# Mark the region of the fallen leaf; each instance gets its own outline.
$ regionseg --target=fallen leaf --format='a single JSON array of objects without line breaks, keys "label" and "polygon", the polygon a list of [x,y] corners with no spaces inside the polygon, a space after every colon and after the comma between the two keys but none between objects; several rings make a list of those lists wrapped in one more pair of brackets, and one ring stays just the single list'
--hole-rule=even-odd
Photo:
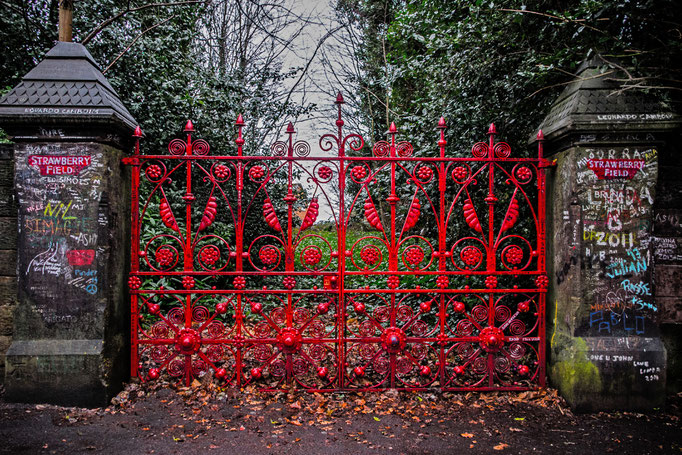
[{"label": "fallen leaf", "polygon": [[526,419],[523,417],[518,417],[513,419],[516,421],[523,421]]},{"label": "fallen leaf", "polygon": [[375,422],[376,421],[380,421],[381,419],[375,416],[374,417]]},{"label": "fallen leaf", "polygon": [[474,434],[468,433],[461,433],[460,436],[466,438],[473,438],[474,436]]},{"label": "fallen leaf", "polygon": [[504,443],[501,443],[493,447],[494,450],[503,450],[508,447],[509,447],[509,445]]}]

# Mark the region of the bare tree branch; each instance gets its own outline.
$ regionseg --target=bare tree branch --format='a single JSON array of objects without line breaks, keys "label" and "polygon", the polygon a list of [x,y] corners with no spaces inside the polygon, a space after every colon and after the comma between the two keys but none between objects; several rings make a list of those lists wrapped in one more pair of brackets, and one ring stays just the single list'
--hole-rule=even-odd
[{"label": "bare tree branch", "polygon": [[342,25],[329,31],[319,40],[315,49],[312,55],[306,64],[301,74],[290,90],[287,96],[285,102],[285,106],[289,101],[293,92],[298,85],[306,74],[317,53],[326,40],[336,32],[344,26]]},{"label": "bare tree branch", "polygon": [[592,30],[602,34],[609,35],[604,31],[589,25],[586,23],[585,19],[570,19],[563,17],[545,13],[535,11],[514,9],[500,8],[499,11],[520,13],[536,15],[560,21],[566,23],[571,23],[578,24]]},{"label": "bare tree branch", "polygon": [[134,8],[130,8],[130,5],[123,11],[102,22],[82,40],[81,44],[85,45],[112,23],[124,16],[128,14],[150,8],[166,6],[177,6],[202,3],[209,3],[211,0],[187,0],[183,1],[158,3],[150,3]]},{"label": "bare tree branch", "polygon": [[170,17],[160,22],[149,27],[137,35],[125,49],[120,53],[117,56],[107,67],[103,72],[105,75],[109,70],[124,54],[128,52],[137,41],[141,37],[148,32],[161,25],[169,21],[176,16],[170,16]]},{"label": "bare tree branch", "polygon": [[572,79],[568,81],[550,85],[541,88],[532,93],[523,99],[528,99],[541,92],[545,90],[558,87],[567,85],[573,83],[577,81],[584,81],[588,80],[601,78],[611,74],[615,73],[615,70],[611,70],[597,75],[577,79]]}]

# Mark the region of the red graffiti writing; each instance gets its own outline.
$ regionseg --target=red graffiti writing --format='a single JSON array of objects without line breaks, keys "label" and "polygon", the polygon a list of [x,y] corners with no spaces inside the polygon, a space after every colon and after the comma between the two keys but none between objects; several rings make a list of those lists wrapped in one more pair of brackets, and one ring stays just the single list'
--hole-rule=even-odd
[{"label": "red graffiti writing", "polygon": [[639,159],[589,159],[587,163],[588,168],[594,171],[599,180],[605,179],[607,180],[623,178],[626,179],[631,179],[636,175],[637,171],[643,167],[645,163],[645,160]]},{"label": "red graffiti writing", "polygon": [[66,252],[66,254],[69,264],[73,266],[80,266],[91,265],[94,259],[95,255],[95,250],[87,249],[89,250],[71,250]]},{"label": "red graffiti writing", "polygon": [[81,170],[91,164],[91,156],[48,155],[31,155],[29,158],[29,165],[38,167],[41,175],[78,175]]}]

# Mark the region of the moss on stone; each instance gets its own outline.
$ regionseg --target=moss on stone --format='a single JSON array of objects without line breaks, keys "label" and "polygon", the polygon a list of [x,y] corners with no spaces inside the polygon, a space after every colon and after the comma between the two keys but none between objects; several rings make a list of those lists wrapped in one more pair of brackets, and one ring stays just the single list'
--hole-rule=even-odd
[{"label": "moss on stone", "polygon": [[601,393],[603,386],[598,368],[588,359],[586,342],[581,338],[559,335],[555,344],[563,347],[557,357],[550,370],[550,378],[553,384],[572,407],[578,407],[591,395]]}]

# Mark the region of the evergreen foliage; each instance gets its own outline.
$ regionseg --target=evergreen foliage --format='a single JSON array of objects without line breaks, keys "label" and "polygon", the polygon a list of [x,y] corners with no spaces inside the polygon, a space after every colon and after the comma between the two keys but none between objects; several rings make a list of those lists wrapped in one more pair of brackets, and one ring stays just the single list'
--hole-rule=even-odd
[{"label": "evergreen foliage", "polygon": [[[297,72],[283,72],[280,55],[288,43],[288,28],[298,18],[288,13],[283,0],[247,2],[238,8],[240,2],[225,0],[211,2],[191,1],[132,0],[124,2],[113,0],[81,0],[74,5],[73,41],[85,44],[126,106],[145,132],[145,152],[163,151],[169,140],[180,135],[187,118],[192,118],[200,136],[208,141],[215,153],[234,154],[235,119],[241,112],[247,122],[245,153],[256,154],[269,144],[285,122],[310,109],[288,101],[285,79],[297,76]],[[23,75],[35,66],[54,45],[58,31],[58,0],[27,1],[1,0],[4,12],[0,17],[0,38],[5,44],[0,50],[0,60],[5,62],[0,70],[0,92],[6,92],[18,83]]]},{"label": "evergreen foliage", "polygon": [[437,151],[434,127],[441,114],[447,119],[450,153],[465,154],[472,143],[484,138],[488,123],[495,122],[501,138],[518,150],[534,132],[563,87],[573,79],[581,62],[598,52],[610,64],[603,67],[604,76],[619,81],[622,90],[654,90],[674,108],[678,110],[682,86],[680,5],[675,0],[639,0],[625,1],[595,0],[463,1],[422,0],[418,1],[381,0],[340,0],[336,6],[340,16],[362,30],[363,45],[357,55],[363,72],[353,81],[362,100],[361,109],[369,120],[366,127],[377,140],[394,120],[402,133],[412,141],[418,154],[434,155]]}]

